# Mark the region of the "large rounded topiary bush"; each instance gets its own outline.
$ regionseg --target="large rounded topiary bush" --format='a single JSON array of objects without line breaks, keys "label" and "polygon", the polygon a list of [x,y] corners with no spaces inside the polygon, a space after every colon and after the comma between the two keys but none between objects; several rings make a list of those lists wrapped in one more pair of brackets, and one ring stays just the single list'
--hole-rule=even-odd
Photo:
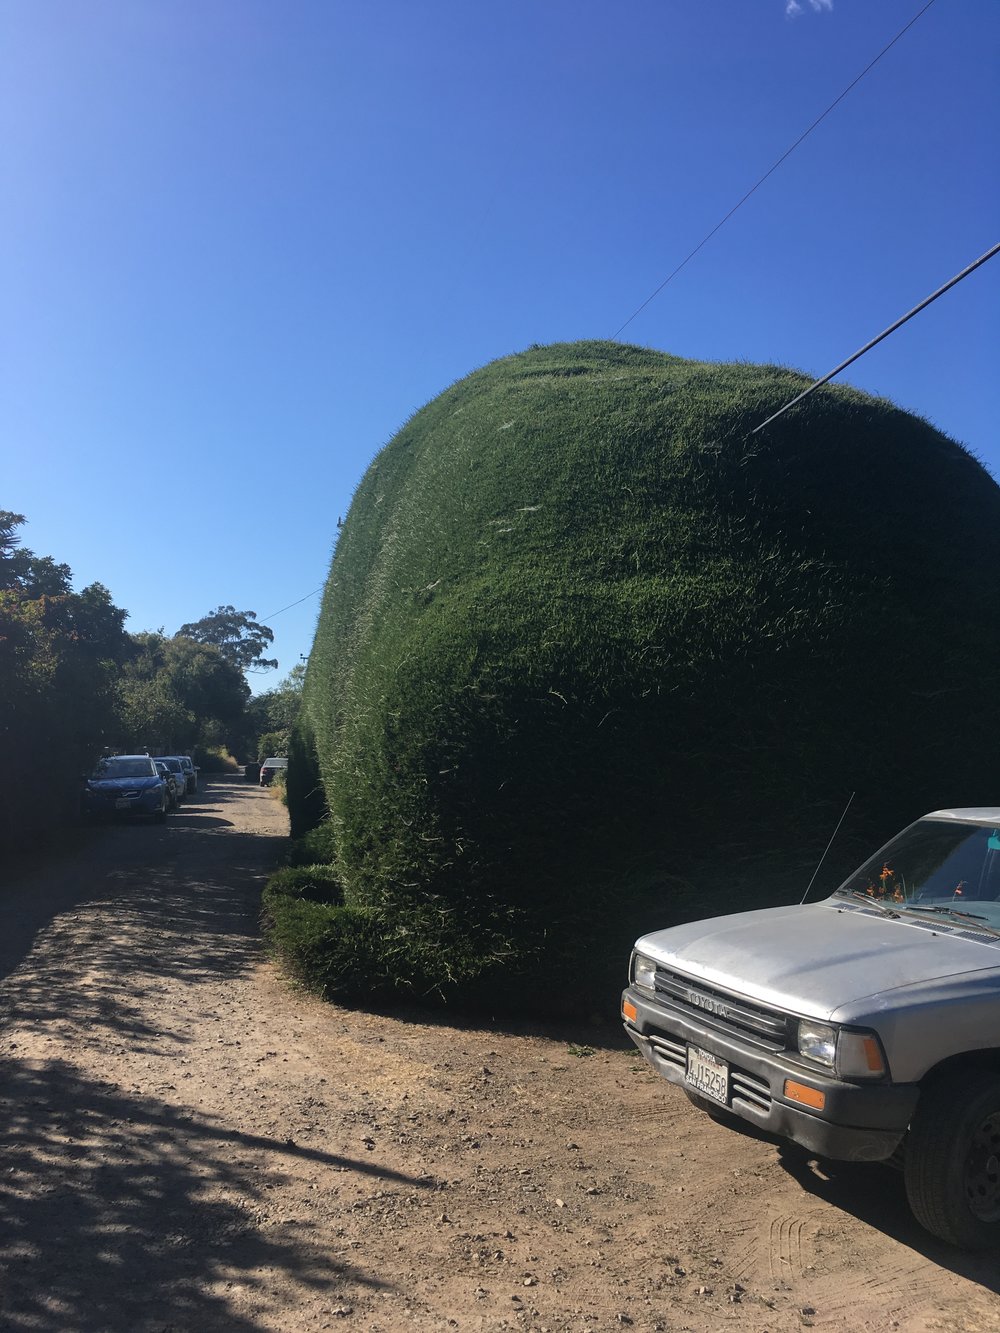
[{"label": "large rounded topiary bush", "polygon": [[527,995],[526,976],[543,977],[577,997],[621,976],[634,931],[801,890],[847,795],[857,792],[844,845],[886,833],[931,807],[993,800],[1000,689],[1000,489],[968,452],[923,421],[849,388],[824,388],[759,434],[751,429],[808,382],[779,367],[704,364],[618,344],[585,343],[536,348],[475,371],[416,414],[370,465],[338,540],[306,680],[302,721],[292,749],[288,796],[298,833],[327,808],[325,836],[350,910],[379,921],[378,987],[467,988],[485,997]]}]

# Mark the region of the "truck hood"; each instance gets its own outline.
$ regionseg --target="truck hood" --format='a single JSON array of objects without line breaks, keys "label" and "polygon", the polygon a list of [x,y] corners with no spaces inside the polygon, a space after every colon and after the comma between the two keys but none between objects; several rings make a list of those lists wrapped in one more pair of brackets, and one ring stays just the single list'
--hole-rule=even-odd
[{"label": "truck hood", "polygon": [[994,972],[1000,980],[1000,937],[969,938],[976,923],[956,927],[929,919],[890,918],[845,899],[831,899],[816,904],[759,910],[696,921],[649,934],[637,942],[636,949],[667,968],[766,1005],[816,1019],[853,1021],[852,1009],[884,1009],[906,1001],[902,994],[889,1001],[886,993],[932,986],[954,976]]}]

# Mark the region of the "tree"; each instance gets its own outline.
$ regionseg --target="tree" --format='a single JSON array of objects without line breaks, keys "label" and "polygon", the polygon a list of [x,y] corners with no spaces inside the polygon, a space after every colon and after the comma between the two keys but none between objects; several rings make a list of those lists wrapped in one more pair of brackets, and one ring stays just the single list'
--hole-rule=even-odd
[{"label": "tree", "polygon": [[251,759],[262,758],[267,754],[287,754],[291,731],[297,719],[301,705],[305,666],[300,663],[293,668],[289,674],[276,688],[252,698],[248,703],[243,728],[243,750]]},{"label": "tree", "polygon": [[242,672],[276,669],[278,665],[277,659],[267,659],[262,655],[274,637],[271,629],[257,623],[256,613],[252,611],[238,612],[231,604],[219,607],[198,621],[181,625],[178,635],[196,642],[216,647],[223,657]]},{"label": "tree", "polygon": [[18,531],[25,518],[8,511],[0,511],[0,747],[17,780],[0,806],[0,844],[12,845],[30,840],[72,814],[77,806],[79,774],[117,731],[115,681],[129,642],[123,628],[126,612],[114,605],[107,589],[96,583],[78,593],[72,592],[70,567],[21,547]]},{"label": "tree", "polygon": [[213,745],[225,740],[240,724],[249,691],[241,671],[214,646],[198,643],[185,636],[166,638],[162,634],[149,633],[133,636],[133,655],[122,671],[119,688],[124,740],[129,746],[148,745],[168,751],[184,751],[199,745]]},{"label": "tree", "polygon": [[0,511],[0,590],[16,591],[29,598],[67,594],[71,591],[71,570],[67,564],[57,563],[50,557],[38,557],[29,549],[21,547],[17,529],[26,523],[24,516],[7,511]]}]

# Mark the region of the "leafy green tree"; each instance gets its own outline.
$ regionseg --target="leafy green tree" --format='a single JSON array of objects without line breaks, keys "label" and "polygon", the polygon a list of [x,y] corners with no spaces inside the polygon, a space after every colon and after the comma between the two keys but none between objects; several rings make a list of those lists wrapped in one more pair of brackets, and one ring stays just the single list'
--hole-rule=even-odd
[{"label": "leafy green tree", "polygon": [[13,845],[41,834],[76,811],[79,776],[101,746],[109,742],[117,731],[115,679],[127,651],[128,637],[124,632],[125,611],[115,606],[107,589],[96,583],[77,593],[72,592],[70,567],[22,548],[18,531],[25,518],[8,511],[0,511],[0,745],[18,779],[0,804],[0,844]]},{"label": "leafy green tree", "polygon": [[217,648],[224,658],[243,672],[277,669],[277,659],[267,659],[263,655],[267,647],[273,640],[273,633],[269,627],[257,623],[256,613],[252,611],[237,611],[231,604],[219,607],[198,621],[181,625],[177,635]]},{"label": "leafy green tree", "polygon": [[305,666],[299,663],[276,688],[252,698],[248,704],[243,732],[243,752],[252,760],[276,754],[287,755],[292,729],[297,719],[301,705]]},{"label": "leafy green tree", "polygon": [[7,511],[0,511],[0,590],[15,590],[28,597],[53,596],[70,593],[71,589],[71,570],[67,564],[57,563],[50,557],[39,557],[26,548],[21,547],[18,528],[26,523],[24,516]]},{"label": "leafy green tree", "polygon": [[242,672],[222,655],[218,648],[179,635],[168,639],[158,632],[133,636],[133,651],[120,676],[119,695],[124,743],[131,747],[146,745],[167,751],[187,751],[197,746],[224,742],[240,725],[249,692]]}]

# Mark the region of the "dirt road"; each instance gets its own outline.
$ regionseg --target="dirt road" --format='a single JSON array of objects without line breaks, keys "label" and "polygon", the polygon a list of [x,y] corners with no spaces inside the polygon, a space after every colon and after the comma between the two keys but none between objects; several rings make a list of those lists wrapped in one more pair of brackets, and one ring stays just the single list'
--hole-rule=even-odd
[{"label": "dirt road", "polygon": [[356,1329],[708,1330],[1000,1330],[999,1261],[963,1257],[926,1238],[908,1217],[899,1177],[885,1169],[847,1169],[828,1175],[761,1142],[717,1127],[651,1074],[611,1025],[601,1033],[405,1021],[337,1009],[288,990],[261,955],[257,930],[258,891],[286,831],[284,811],[268,793],[233,781],[214,783],[162,827],[99,829],[76,856],[3,886],[0,896],[0,1329],[50,1333]]}]

